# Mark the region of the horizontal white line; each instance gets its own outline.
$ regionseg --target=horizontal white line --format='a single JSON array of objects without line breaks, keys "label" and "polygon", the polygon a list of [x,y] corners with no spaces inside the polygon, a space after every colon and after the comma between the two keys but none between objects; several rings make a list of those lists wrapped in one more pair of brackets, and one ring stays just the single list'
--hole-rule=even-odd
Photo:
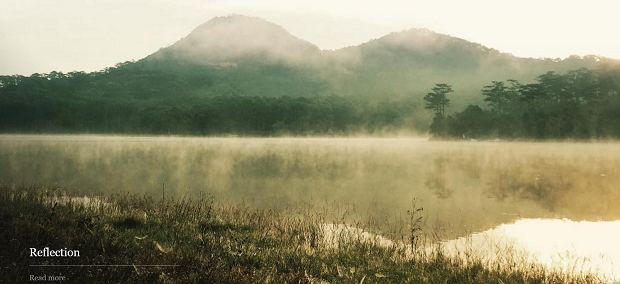
[{"label": "horizontal white line", "polygon": [[81,265],[77,264],[79,265],[30,265],[28,266],[35,267],[46,267],[44,266],[53,267],[104,267],[156,267],[160,266],[169,267],[177,267],[181,265],[135,265],[131,264],[113,265],[100,265],[96,264],[86,265]]}]

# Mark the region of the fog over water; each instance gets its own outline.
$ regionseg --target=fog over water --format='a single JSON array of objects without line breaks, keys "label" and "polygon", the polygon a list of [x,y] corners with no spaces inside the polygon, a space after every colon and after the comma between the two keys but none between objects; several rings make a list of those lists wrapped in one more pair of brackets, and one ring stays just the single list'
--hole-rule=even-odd
[{"label": "fog over water", "polygon": [[103,195],[117,193],[145,194],[160,198],[163,188],[167,197],[210,193],[220,203],[240,203],[269,208],[281,208],[295,206],[330,206],[342,209],[347,218],[362,218],[376,223],[397,222],[412,206],[412,202],[423,208],[425,226],[443,230],[449,235],[479,231],[521,218],[561,217],[576,220],[620,220],[620,190],[620,145],[611,143],[430,142],[423,139],[381,138],[177,138],[102,136],[0,136],[0,180],[26,185],[57,186]]},{"label": "fog over water", "polygon": [[610,279],[619,272],[615,263],[620,263],[620,256],[614,236],[620,235],[620,150],[618,143],[494,142],[438,142],[409,138],[198,138],[164,137],[1,135],[0,140],[0,181],[29,186],[59,187],[92,195],[133,194],[162,198],[162,190],[166,198],[212,196],[218,204],[264,208],[270,210],[288,210],[320,215],[328,222],[352,224],[392,238],[408,233],[408,211],[423,207],[421,228],[427,234],[445,240],[445,247],[461,251],[472,251],[493,260],[495,254],[514,249],[526,251],[525,257],[556,269],[574,269],[593,272]]}]

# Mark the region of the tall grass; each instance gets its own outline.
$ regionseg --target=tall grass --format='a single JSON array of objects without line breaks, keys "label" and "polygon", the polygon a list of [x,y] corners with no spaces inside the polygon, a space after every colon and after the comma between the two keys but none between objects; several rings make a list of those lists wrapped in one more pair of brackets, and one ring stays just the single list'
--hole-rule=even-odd
[{"label": "tall grass", "polygon": [[[25,283],[30,275],[65,275],[71,283],[549,283],[605,283],[593,275],[551,271],[542,266],[523,261],[517,252],[507,250],[501,262],[489,263],[480,256],[455,257],[445,254],[439,246],[433,246],[433,232],[419,231],[418,205],[414,205],[401,223],[403,227],[380,232],[372,223],[346,223],[347,206],[318,208],[310,203],[284,209],[258,208],[240,203],[236,205],[220,204],[211,195],[203,194],[198,198],[182,197],[157,198],[150,196],[123,195],[80,197],[61,188],[27,187],[4,183],[0,185],[1,240],[4,247],[0,258],[2,283]],[[81,258],[29,258],[29,247],[80,249]],[[117,267],[31,267],[36,264],[85,264],[133,265]],[[170,265],[176,266],[138,266],[147,264]]]}]

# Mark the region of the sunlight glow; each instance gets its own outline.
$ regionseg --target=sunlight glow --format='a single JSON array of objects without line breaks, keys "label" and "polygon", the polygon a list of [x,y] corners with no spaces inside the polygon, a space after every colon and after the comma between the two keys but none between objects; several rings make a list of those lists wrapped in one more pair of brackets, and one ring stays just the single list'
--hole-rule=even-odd
[{"label": "sunlight glow", "polygon": [[260,17],[282,26],[294,35],[311,42],[323,49],[336,49],[352,45],[357,45],[393,32],[415,27],[428,29],[461,38],[521,57],[548,58],[563,58],[573,55],[598,55],[620,59],[620,41],[616,35],[620,20],[616,15],[620,8],[620,2],[601,0],[541,1],[487,0],[461,1],[402,1],[398,0],[376,1],[283,1],[279,0],[255,1],[234,0],[230,1],[177,1],[161,0],[145,2],[140,0],[118,1],[63,1],[7,0],[0,11],[1,58],[0,74],[6,74],[77,70],[94,71],[128,60],[138,60],[186,36],[192,29],[214,17],[233,14],[240,14]]}]

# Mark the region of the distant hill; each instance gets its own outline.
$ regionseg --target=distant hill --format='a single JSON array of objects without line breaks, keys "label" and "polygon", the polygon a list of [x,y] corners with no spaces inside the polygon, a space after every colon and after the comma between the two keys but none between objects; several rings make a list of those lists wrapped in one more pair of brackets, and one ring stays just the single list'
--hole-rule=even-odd
[{"label": "distant hill", "polygon": [[370,96],[389,96],[410,94],[421,97],[436,83],[441,82],[452,84],[455,90],[454,101],[465,103],[477,102],[481,100],[480,91],[483,86],[493,80],[515,79],[530,83],[537,76],[547,71],[564,72],[582,67],[597,68],[600,64],[611,60],[594,56],[581,58],[576,56],[562,60],[519,58],[472,42],[422,29],[412,29],[390,34],[378,39],[356,46],[334,51],[331,55],[333,61],[339,63],[338,67],[341,72],[333,72],[330,76],[341,93],[362,94]]},{"label": "distant hill", "polygon": [[160,50],[152,55],[148,56],[146,60],[177,60],[224,67],[231,67],[245,60],[267,64],[281,63],[295,65],[313,61],[321,55],[321,50],[316,46],[293,36],[282,27],[258,18],[242,16],[228,16],[215,18],[197,27],[186,37],[181,39],[171,46]]},{"label": "distant hill", "polygon": [[[238,98],[252,98],[252,104],[265,99],[271,100],[260,112],[288,113],[262,122],[259,133],[270,133],[278,129],[289,131],[302,125],[296,121],[325,118],[316,132],[349,129],[342,125],[359,124],[356,128],[406,127],[426,131],[433,115],[423,108],[423,97],[435,83],[450,83],[455,91],[450,96],[453,106],[449,113],[472,103],[482,104],[480,90],[492,80],[515,79],[529,83],[539,75],[549,71],[563,72],[584,67],[592,70],[604,65],[617,64],[615,60],[594,56],[580,57],[574,56],[563,60],[520,58],[468,41],[422,29],[412,29],[390,34],[357,46],[326,51],[287,32],[284,28],[259,18],[235,15],[215,18],[199,26],[182,39],[136,62],[127,62],[93,73],[74,72],[67,74],[55,72],[30,76],[0,76],[0,102],[14,114],[0,121],[0,131],[13,131],[27,128],[32,130],[53,129],[60,131],[88,131],[125,132],[185,132],[195,128],[209,128],[212,122],[201,122],[191,127],[174,127],[173,123],[182,124],[196,120],[201,105],[218,103],[218,108],[237,108],[229,111],[217,110],[227,115],[217,118],[217,123],[228,125],[214,132],[235,132],[244,122],[227,123],[238,118],[233,115],[237,111],[247,114]],[[114,115],[120,121],[110,127],[109,111],[93,117],[92,105],[105,105],[124,114]],[[146,122],[162,116],[157,113],[178,117],[173,120],[164,120],[165,128],[149,121],[150,128],[142,129]],[[305,98],[299,107],[290,101],[295,98]],[[245,117],[246,121],[257,121],[257,117]],[[123,121],[133,121],[134,126],[126,126]],[[340,122],[324,122],[343,118]]]},{"label": "distant hill", "polygon": [[[170,62],[200,64],[217,68],[241,77],[244,82],[238,82],[243,94],[254,94],[252,88],[260,89],[259,95],[282,95],[283,90],[292,96],[303,96],[330,93],[379,98],[412,95],[420,98],[437,82],[445,82],[454,85],[456,104],[480,101],[479,90],[492,80],[502,80],[509,78],[524,81],[533,81],[535,77],[547,71],[563,72],[583,67],[594,69],[602,63],[615,62],[606,58],[594,56],[579,57],[575,56],[562,60],[550,59],[519,58],[472,42],[422,29],[412,29],[393,33],[360,45],[336,50],[323,51],[313,44],[295,37],[279,26],[258,18],[235,15],[215,18],[199,26],[188,35],[169,47],[164,48],[142,60],[153,67],[160,63],[166,69]],[[299,91],[293,86],[287,86],[284,80],[289,80],[303,86],[314,85],[314,88]],[[256,81],[270,82],[268,87]]]}]

